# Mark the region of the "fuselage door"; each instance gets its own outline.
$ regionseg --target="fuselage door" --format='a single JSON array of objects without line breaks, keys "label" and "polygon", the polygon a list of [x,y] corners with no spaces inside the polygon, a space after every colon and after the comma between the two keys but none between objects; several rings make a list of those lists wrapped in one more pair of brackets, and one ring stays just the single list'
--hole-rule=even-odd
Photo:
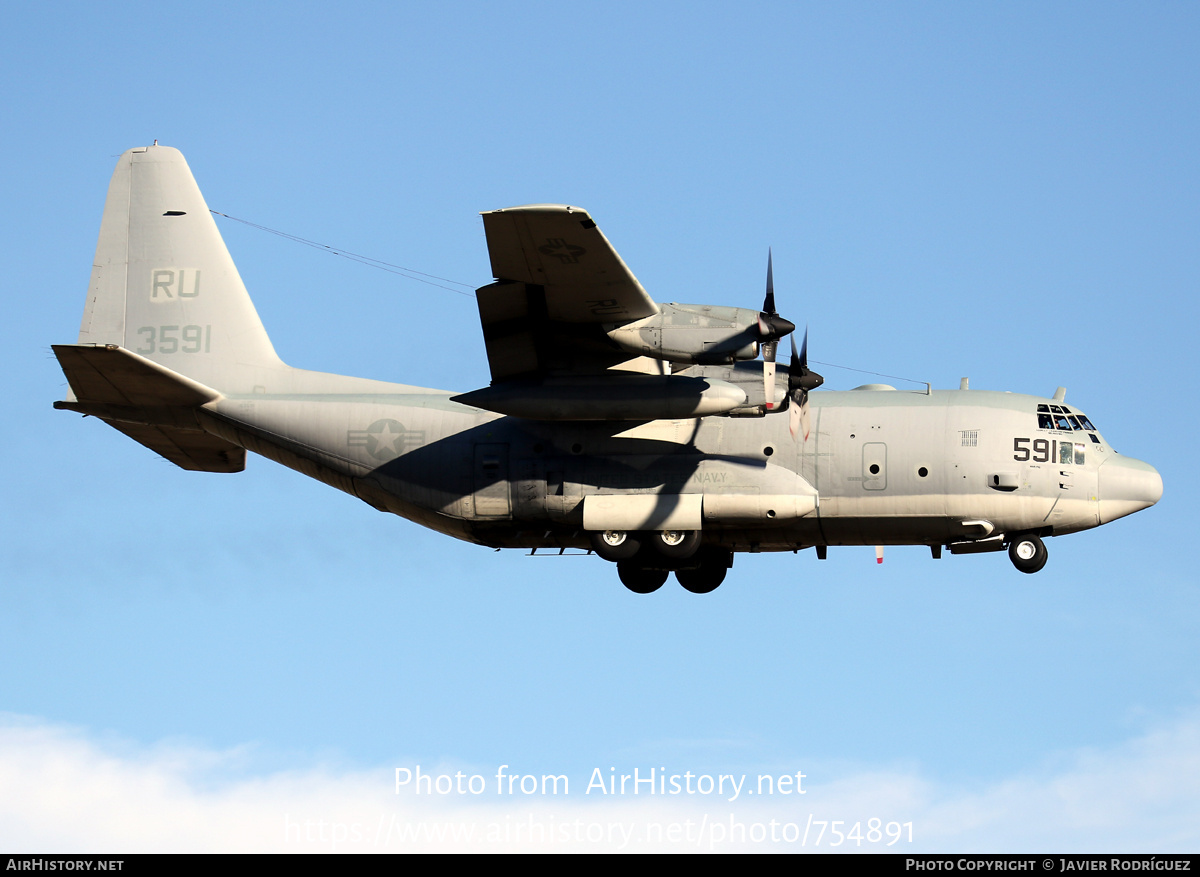
[{"label": "fuselage door", "polygon": [[475,517],[504,518],[511,518],[511,507],[508,456],[508,444],[477,444],[475,448],[474,463]]},{"label": "fuselage door", "polygon": [[865,490],[884,490],[887,486],[887,461],[886,444],[881,442],[869,442],[863,444],[862,471],[862,483]]}]

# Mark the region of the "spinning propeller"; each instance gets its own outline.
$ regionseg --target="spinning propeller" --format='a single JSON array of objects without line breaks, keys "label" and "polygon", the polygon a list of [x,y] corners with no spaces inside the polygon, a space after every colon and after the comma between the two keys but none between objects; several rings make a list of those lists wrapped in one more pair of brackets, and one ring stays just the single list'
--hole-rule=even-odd
[{"label": "spinning propeller", "polygon": [[776,312],[773,285],[772,257],[769,249],[765,299],[762,311],[758,318],[758,326],[764,363],[763,367],[765,403],[766,409],[771,412],[774,408],[775,359],[779,339],[794,331],[796,325],[782,317]]},{"label": "spinning propeller", "polygon": [[[788,425],[795,439],[797,431],[804,431],[804,441],[809,441],[809,390],[815,390],[824,383],[824,378],[809,368],[809,329],[804,329],[804,340],[800,345],[800,352],[796,353],[796,336],[792,335],[792,359],[787,365],[787,394],[779,410],[791,409],[791,419]],[[767,298],[762,301],[762,313],[758,314],[758,333],[762,338],[762,389],[767,401],[767,411],[775,410],[775,355],[780,339],[796,330],[796,324],[779,316],[775,309],[775,286],[769,249],[767,255]]]},{"label": "spinning propeller", "polygon": [[810,431],[810,425],[808,409],[808,392],[823,384],[823,376],[810,370],[807,364],[807,329],[798,355],[793,337],[791,341],[792,353],[788,371],[788,394],[784,403],[784,408],[790,408],[790,419],[789,426],[792,436],[796,436],[798,427],[802,429],[804,441],[807,441]]},{"label": "spinning propeller", "polygon": [[[808,368],[807,353],[807,328],[800,351],[798,354],[793,335],[791,339],[791,358],[788,368],[788,390],[782,406],[778,410],[790,409],[789,427],[793,438],[801,428],[806,442],[810,432],[808,408],[808,392],[823,384],[823,377]],[[774,401],[775,365],[778,342],[783,336],[793,333],[796,327],[793,323],[779,316],[775,308],[771,251],[769,250],[765,300],[758,321],[764,363],[763,367],[765,406],[768,412],[775,410]]]}]

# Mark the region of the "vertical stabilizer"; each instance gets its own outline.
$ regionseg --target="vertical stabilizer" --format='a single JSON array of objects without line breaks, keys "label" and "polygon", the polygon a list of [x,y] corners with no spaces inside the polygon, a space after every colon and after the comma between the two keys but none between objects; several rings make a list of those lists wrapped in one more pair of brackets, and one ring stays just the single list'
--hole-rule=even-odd
[{"label": "vertical stabilizer", "polygon": [[80,344],[116,344],[200,382],[221,389],[238,389],[256,371],[281,365],[184,157],[178,150],[157,145],[132,149],[121,156],[109,187],[79,339]]}]

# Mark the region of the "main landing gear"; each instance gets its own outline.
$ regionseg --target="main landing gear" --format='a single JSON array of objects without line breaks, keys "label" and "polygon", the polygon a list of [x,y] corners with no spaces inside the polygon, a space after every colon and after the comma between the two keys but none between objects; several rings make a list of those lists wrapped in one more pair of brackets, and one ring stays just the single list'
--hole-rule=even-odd
[{"label": "main landing gear", "polygon": [[1040,571],[1046,564],[1048,557],[1048,552],[1043,542],[1039,536],[1031,534],[1026,534],[1014,537],[1009,546],[1009,557],[1016,569],[1024,573],[1031,574]]},{"label": "main landing gear", "polygon": [[591,546],[598,556],[616,564],[618,575],[625,586],[635,593],[644,594],[654,592],[663,585],[672,570],[681,585],[690,592],[700,594],[712,592],[722,583],[732,563],[732,552],[712,546],[702,546],[700,532],[672,530],[638,532],[607,530],[590,534]]}]

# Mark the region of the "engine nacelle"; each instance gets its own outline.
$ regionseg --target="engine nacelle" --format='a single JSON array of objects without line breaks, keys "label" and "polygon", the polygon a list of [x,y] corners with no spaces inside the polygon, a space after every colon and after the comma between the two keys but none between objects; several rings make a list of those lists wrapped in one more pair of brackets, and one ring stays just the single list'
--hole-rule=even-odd
[{"label": "engine nacelle", "polygon": [[678,363],[718,364],[754,359],[759,354],[759,311],[733,307],[668,303],[659,305],[660,313],[633,322],[604,326],[607,336],[622,349],[634,354]]}]

